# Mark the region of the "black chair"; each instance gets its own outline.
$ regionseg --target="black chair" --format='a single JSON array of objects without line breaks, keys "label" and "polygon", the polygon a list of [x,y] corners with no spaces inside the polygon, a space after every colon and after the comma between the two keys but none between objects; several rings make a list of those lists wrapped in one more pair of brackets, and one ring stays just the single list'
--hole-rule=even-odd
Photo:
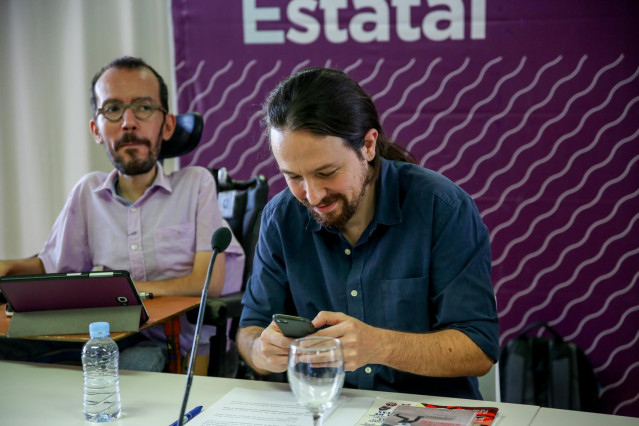
[{"label": "black chair", "polygon": [[[212,325],[217,327],[216,335],[211,338],[211,345],[208,372],[209,376],[224,377],[236,377],[243,364],[239,358],[235,347],[231,347],[230,356],[227,360],[226,327],[230,318],[231,322],[228,337],[234,341],[237,333],[242,307],[241,301],[248,279],[251,275],[255,248],[258,240],[261,221],[261,214],[268,200],[269,186],[265,176],[261,174],[245,181],[234,180],[229,177],[226,168],[211,171],[217,175],[218,189],[218,200],[222,214],[229,224],[233,233],[243,248],[246,258],[241,291],[221,296],[208,302],[205,311],[204,324]],[[197,316],[193,310],[188,320],[195,323]]]},{"label": "black chair", "polygon": [[[231,325],[229,337],[234,340],[237,332],[242,308],[241,299],[252,270],[254,251],[258,240],[261,215],[263,209],[268,200],[268,182],[263,174],[244,181],[232,179],[225,168],[210,170],[216,180],[218,199],[222,214],[229,224],[233,233],[244,249],[246,260],[241,291],[216,298],[209,298],[204,313],[203,324],[217,327],[216,334],[210,341],[209,364],[207,374],[211,376],[236,376],[241,363],[235,351],[227,358],[227,327],[230,319]],[[176,114],[176,128],[171,138],[163,143],[159,159],[177,157],[192,151],[198,144],[203,130],[203,119],[199,113]],[[187,315],[188,320],[195,324],[197,320],[197,310],[192,310]]]}]

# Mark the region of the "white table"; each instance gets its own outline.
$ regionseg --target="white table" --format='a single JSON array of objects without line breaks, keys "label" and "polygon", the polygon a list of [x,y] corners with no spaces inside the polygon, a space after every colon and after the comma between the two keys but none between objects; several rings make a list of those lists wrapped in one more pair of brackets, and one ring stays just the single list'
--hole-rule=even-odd
[{"label": "white table", "polygon": [[639,426],[639,418],[591,413],[567,410],[555,409],[541,407],[534,419],[533,418],[532,426],[580,426],[585,425],[622,426]]},{"label": "white table", "polygon": [[[0,397],[0,424],[5,425],[88,425],[82,413],[83,385],[81,368],[59,365],[6,362],[0,362],[0,382],[2,386]],[[176,420],[179,413],[186,381],[185,375],[128,371],[122,370],[120,374],[120,382],[122,405],[122,417],[112,424],[117,426],[136,425],[167,425]],[[441,405],[482,405],[498,407],[502,417],[498,426],[517,426],[543,423],[532,423],[540,407],[505,403],[473,401],[469,400],[393,393],[344,389],[341,395],[354,397],[358,396],[383,397],[392,400],[403,400],[425,402]],[[289,390],[288,384],[194,376],[187,409],[198,405],[209,406],[235,387],[263,390]],[[614,424],[606,421],[607,426]]]}]

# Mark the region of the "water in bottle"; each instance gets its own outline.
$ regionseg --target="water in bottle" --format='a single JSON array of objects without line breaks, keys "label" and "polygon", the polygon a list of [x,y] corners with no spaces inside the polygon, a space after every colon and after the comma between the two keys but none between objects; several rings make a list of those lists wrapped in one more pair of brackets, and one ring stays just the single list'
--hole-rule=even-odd
[{"label": "water in bottle", "polygon": [[84,373],[84,412],[86,419],[92,422],[106,422],[119,418],[121,411],[118,371],[119,354],[118,345],[109,337],[109,322],[96,322],[90,324],[90,339],[84,346],[82,352],[82,361]]}]

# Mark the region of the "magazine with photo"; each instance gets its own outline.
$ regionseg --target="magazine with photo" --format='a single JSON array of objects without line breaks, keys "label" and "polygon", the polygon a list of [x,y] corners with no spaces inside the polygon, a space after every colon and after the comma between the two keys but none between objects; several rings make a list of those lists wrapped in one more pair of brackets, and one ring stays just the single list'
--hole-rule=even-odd
[{"label": "magazine with photo", "polygon": [[[472,418],[468,424],[475,426],[495,426],[497,422],[499,411],[497,407],[463,406],[446,406],[402,400],[391,401],[381,398],[377,398],[368,411],[358,421],[357,426],[383,426],[389,424],[402,424],[400,423],[387,423],[387,421],[396,421],[387,419],[397,411],[404,416],[402,413],[405,407],[412,407],[432,409],[437,409],[450,412],[457,411],[468,412]],[[403,424],[428,425],[433,423],[419,423],[419,421],[411,423],[406,419]],[[439,424],[449,424],[440,422]]]},{"label": "magazine with photo", "polygon": [[471,426],[475,417],[475,412],[467,410],[450,410],[438,408],[413,406],[399,406],[393,410],[391,414],[384,420],[383,426],[419,425],[422,426]]},{"label": "magazine with photo", "polygon": [[447,409],[448,410],[469,410],[475,412],[475,418],[472,423],[472,425],[481,426],[495,426],[498,413],[498,408],[494,407],[480,407],[458,406],[446,406],[436,405],[425,403],[427,404],[422,404],[426,407]]}]

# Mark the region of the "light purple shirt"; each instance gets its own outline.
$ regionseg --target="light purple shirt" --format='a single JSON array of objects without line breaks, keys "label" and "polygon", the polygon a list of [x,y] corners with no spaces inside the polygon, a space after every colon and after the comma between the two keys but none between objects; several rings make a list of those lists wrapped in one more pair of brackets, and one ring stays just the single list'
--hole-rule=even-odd
[{"label": "light purple shirt", "polygon": [[[116,194],[115,185],[118,173],[93,172],[86,175],[75,185],[53,227],[50,235],[39,255],[47,272],[84,272],[101,266],[105,270],[128,270],[134,281],[157,281],[191,274],[195,253],[199,251],[211,251],[211,237],[215,230],[229,224],[221,217],[214,178],[207,169],[195,166],[184,168],[165,176],[162,166],[158,163],[158,173],[153,183],[137,202],[131,203]],[[241,289],[245,257],[239,242],[234,237],[226,252],[225,281],[222,294],[232,293]],[[183,318],[180,340],[182,349],[190,349],[195,327]],[[200,336],[199,353],[208,352],[208,337],[214,333],[211,326]],[[153,338],[164,339],[163,329],[155,327],[149,333]]]}]

